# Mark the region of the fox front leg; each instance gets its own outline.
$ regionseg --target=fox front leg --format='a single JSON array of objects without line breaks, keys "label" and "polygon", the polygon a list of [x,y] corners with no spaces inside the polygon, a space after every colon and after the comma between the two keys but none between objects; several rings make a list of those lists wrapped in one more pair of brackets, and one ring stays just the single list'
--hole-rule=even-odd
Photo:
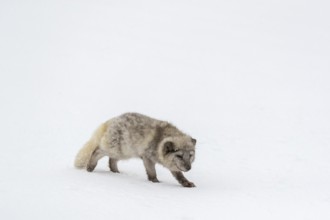
[{"label": "fox front leg", "polygon": [[159,180],[157,178],[155,167],[155,163],[149,159],[144,157],[142,159],[145,167],[149,182],[150,181],[155,182],[159,182]]},{"label": "fox front leg", "polygon": [[178,171],[171,171],[172,175],[176,178],[181,185],[185,187],[195,187],[194,183],[187,180],[184,176],[182,172]]}]

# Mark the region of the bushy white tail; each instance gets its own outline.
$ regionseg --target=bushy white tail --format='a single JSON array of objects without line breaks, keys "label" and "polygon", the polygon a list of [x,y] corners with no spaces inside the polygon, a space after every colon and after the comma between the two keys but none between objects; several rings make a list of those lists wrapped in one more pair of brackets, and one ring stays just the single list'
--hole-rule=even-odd
[{"label": "bushy white tail", "polygon": [[91,156],[95,149],[99,146],[101,138],[106,130],[106,125],[105,123],[101,125],[100,125],[93,134],[89,141],[88,141],[78,153],[75,159],[74,165],[76,166],[74,167],[81,169],[86,167],[89,160]]}]

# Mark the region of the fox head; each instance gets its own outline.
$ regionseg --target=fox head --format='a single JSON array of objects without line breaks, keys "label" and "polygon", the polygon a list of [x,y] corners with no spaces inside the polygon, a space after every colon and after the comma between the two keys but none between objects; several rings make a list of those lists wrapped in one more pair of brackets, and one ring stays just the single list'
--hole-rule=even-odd
[{"label": "fox head", "polygon": [[181,171],[186,172],[190,170],[193,162],[195,158],[195,151],[196,139],[194,139],[190,137],[184,137],[186,136],[182,137],[170,137],[166,138],[162,141],[160,149],[161,149],[161,157],[163,165],[172,171]]}]

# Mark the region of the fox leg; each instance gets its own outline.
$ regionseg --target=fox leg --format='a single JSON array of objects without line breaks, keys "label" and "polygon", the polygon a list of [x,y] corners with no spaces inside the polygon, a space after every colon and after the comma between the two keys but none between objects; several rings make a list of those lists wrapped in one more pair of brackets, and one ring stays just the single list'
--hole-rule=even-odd
[{"label": "fox leg", "polygon": [[88,172],[92,172],[95,168],[97,164],[98,160],[105,156],[105,155],[98,147],[92,154],[92,156],[91,156],[87,165],[87,170]]},{"label": "fox leg", "polygon": [[172,175],[176,178],[181,185],[185,187],[195,187],[194,183],[187,180],[184,176],[182,172],[178,171],[171,171]]},{"label": "fox leg", "polygon": [[159,182],[159,180],[157,178],[155,167],[155,163],[149,159],[144,157],[142,159],[145,167],[149,182],[150,181],[155,182]]},{"label": "fox leg", "polygon": [[111,171],[115,173],[119,173],[119,171],[117,165],[118,160],[113,158],[109,158],[109,167]]}]

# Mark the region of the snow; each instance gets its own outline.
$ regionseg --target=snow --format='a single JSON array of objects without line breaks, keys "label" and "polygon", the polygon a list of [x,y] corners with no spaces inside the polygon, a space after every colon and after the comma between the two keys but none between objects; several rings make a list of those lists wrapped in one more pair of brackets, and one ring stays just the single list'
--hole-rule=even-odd
[{"label": "snow", "polygon": [[[3,0],[0,4],[0,129],[1,137],[0,172],[0,219],[181,219],[185,220],[194,219],[300,219],[323,220],[330,218],[330,103],[330,52],[329,1],[310,1],[285,0],[273,1],[217,1],[213,0],[151,1],[60,0],[40,1]],[[196,161],[186,177],[196,184],[197,188],[182,188],[165,168],[158,166],[157,171],[160,183],[148,183],[142,162],[138,160],[119,161],[120,175],[109,172],[106,159],[102,159],[93,174],[73,168],[74,156],[100,123],[129,110],[171,122],[197,139]]]}]

